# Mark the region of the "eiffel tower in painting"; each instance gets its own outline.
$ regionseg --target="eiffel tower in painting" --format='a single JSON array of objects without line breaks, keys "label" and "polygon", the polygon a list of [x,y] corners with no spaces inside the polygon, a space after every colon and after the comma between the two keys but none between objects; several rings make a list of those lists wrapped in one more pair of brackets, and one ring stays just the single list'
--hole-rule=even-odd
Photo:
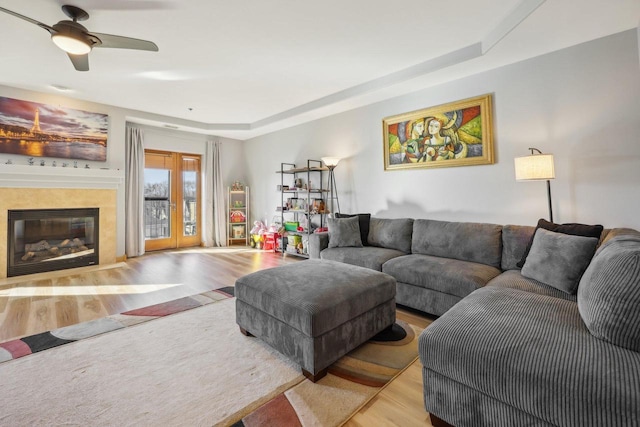
[{"label": "eiffel tower in painting", "polygon": [[35,111],[35,116],[32,128],[31,129],[31,133],[41,133],[40,125],[39,120],[39,110],[37,107]]}]

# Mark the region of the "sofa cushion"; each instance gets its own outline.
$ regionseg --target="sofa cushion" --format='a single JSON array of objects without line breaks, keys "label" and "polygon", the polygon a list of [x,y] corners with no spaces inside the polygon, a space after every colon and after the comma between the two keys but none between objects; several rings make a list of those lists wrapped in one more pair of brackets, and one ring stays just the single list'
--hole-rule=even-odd
[{"label": "sofa cushion", "polygon": [[[547,221],[540,218],[536,227],[536,231],[541,228],[551,231],[565,234],[589,237],[594,237],[600,239],[603,229],[603,225],[590,225],[575,223],[558,224]],[[517,266],[521,268],[523,267],[532,245],[535,231],[520,261]]]},{"label": "sofa cushion", "polygon": [[640,237],[629,235],[620,235],[609,240],[601,247],[584,274],[578,289],[578,308],[586,326],[593,335],[615,345],[636,351],[640,351]]},{"label": "sofa cushion", "polygon": [[[595,337],[588,331],[578,312],[578,306],[574,302],[512,289],[503,289],[489,286],[476,291],[461,301],[425,329],[419,339],[419,352],[421,361],[425,368],[425,407],[437,414],[438,402],[432,400],[428,379],[431,371],[444,376],[453,383],[463,385],[475,392],[532,415],[551,425],[573,426],[634,425],[630,420],[640,420],[640,380],[640,353],[617,347]],[[469,408],[472,424],[483,424],[479,413]]]},{"label": "sofa cushion", "polygon": [[451,222],[422,219],[418,219],[414,221],[411,251],[413,253],[480,263],[500,268],[502,252],[501,225],[477,223]]},{"label": "sofa cushion", "polygon": [[598,238],[579,236],[558,233],[539,228],[535,234],[531,248],[522,270],[522,276],[537,280],[569,294],[575,294],[580,280],[595,252]]},{"label": "sofa cushion", "polygon": [[351,218],[337,219],[331,218],[327,219],[329,235],[329,241],[328,248],[343,247],[363,247],[360,234],[359,221],[357,217]]},{"label": "sofa cushion", "polygon": [[397,250],[407,253],[411,253],[411,247],[413,224],[413,219],[403,218],[405,219],[393,219],[375,218],[371,217],[368,239],[368,245]]},{"label": "sofa cushion", "polygon": [[391,259],[382,265],[382,271],[395,277],[397,281],[419,287],[438,291],[460,297],[464,297],[475,290],[486,285],[490,280],[500,274],[500,269],[483,264],[426,255],[412,254]]},{"label": "sofa cushion", "polygon": [[518,264],[522,258],[528,245],[531,241],[536,228],[532,226],[510,225],[504,225],[502,229],[502,238],[503,246],[501,263],[501,267],[504,271],[508,270],[519,269]]},{"label": "sofa cushion", "polygon": [[359,220],[359,224],[362,244],[365,246],[368,246],[368,237],[370,225],[371,214],[344,214],[338,212],[334,214],[335,218],[349,218],[357,216]]},{"label": "sofa cushion", "polygon": [[437,316],[442,315],[462,299],[461,297],[437,291],[416,286],[401,282],[397,282],[396,287],[396,303],[404,306],[413,308],[425,313]]},{"label": "sofa cushion", "polygon": [[357,248],[327,248],[320,252],[321,259],[326,260],[336,261],[368,268],[378,271],[382,271],[382,265],[390,259],[404,255],[405,253],[394,249],[380,248],[372,246]]},{"label": "sofa cushion", "polygon": [[564,299],[575,302],[577,298],[576,294],[568,294],[554,287],[550,286],[531,278],[524,277],[519,269],[506,271],[491,280],[487,285],[502,288],[516,289],[542,295],[544,295]]}]

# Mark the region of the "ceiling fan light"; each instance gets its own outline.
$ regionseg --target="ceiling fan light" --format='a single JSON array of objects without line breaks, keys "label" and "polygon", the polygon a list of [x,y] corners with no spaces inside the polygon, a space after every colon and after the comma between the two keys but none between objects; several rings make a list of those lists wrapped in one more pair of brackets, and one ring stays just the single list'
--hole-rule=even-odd
[{"label": "ceiling fan light", "polygon": [[86,42],[70,36],[62,34],[54,34],[51,38],[54,43],[61,49],[66,52],[73,55],[81,55],[88,54],[91,50],[91,46]]}]

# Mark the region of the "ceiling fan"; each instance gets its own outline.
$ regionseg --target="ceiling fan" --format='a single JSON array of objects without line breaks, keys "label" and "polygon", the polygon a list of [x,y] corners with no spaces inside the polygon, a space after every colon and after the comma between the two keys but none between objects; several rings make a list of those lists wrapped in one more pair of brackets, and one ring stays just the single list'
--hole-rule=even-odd
[{"label": "ceiling fan", "polygon": [[89,14],[79,7],[68,5],[62,5],[62,11],[73,21],[63,20],[51,26],[4,8],[0,7],[0,11],[4,12],[39,26],[49,32],[52,40],[56,45],[67,53],[76,70],[81,71],[89,71],[88,55],[92,48],[118,48],[154,51],[158,51],[158,47],[154,42],[127,37],[98,33],[91,33],[82,25],[77,22],[89,19]]}]

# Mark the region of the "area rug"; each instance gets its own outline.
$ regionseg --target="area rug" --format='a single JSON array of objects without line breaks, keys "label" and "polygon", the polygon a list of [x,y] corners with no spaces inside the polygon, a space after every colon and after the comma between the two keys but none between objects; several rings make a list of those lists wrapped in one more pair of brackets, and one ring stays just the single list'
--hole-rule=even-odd
[{"label": "area rug", "polygon": [[234,287],[226,287],[207,292],[129,311],[122,313],[57,329],[29,336],[0,343],[0,362],[22,357],[58,346],[141,323],[216,302],[234,296]]},{"label": "area rug", "polygon": [[397,330],[388,336],[383,333],[343,357],[329,368],[329,374],[316,383],[306,380],[299,383],[235,423],[233,427],[284,426],[290,427],[301,426],[339,426],[380,391],[383,387],[417,359],[417,339],[422,329],[398,320],[394,326]]},{"label": "area rug", "polygon": [[235,300],[228,298],[221,301],[56,347],[0,364],[2,407],[0,425],[15,426],[66,425],[77,426],[200,425],[231,424],[230,418],[252,410],[303,380],[299,367],[260,341],[243,336],[235,324]]},{"label": "area rug", "polygon": [[396,324],[393,331],[378,336],[335,363],[326,377],[314,384],[301,375],[299,367],[258,339],[242,336],[235,323],[235,301],[232,287],[149,307],[0,344],[0,359],[9,360],[0,364],[3,401],[0,425],[235,425],[239,426],[278,425],[337,426],[379,392],[382,387],[416,359],[418,329],[402,322]]}]

